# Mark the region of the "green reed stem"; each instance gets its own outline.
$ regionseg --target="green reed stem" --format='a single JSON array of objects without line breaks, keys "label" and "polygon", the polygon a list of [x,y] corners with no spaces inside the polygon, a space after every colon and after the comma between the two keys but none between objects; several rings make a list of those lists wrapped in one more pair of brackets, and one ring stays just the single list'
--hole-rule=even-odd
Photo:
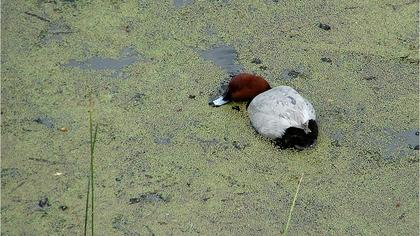
[{"label": "green reed stem", "polygon": [[95,145],[97,140],[98,124],[96,124],[94,132],[93,129],[93,117],[92,119],[93,107],[92,103],[90,100],[89,119],[90,143],[90,175],[88,179],[87,193],[85,211],[84,232],[85,236],[87,235],[87,223],[89,204],[89,197],[90,195],[91,205],[91,235],[93,236],[94,234],[94,153]]},{"label": "green reed stem", "polygon": [[299,190],[303,177],[303,172],[299,180],[297,187],[292,203],[289,213],[288,220],[284,230],[284,235],[286,236],[288,234],[288,230],[291,220],[292,214],[296,201]]},{"label": "green reed stem", "polygon": [[84,236],[88,235],[87,234],[87,220],[88,216],[89,202],[90,185],[90,178],[88,178],[87,191],[86,203],[85,207],[85,211],[84,228]]},{"label": "green reed stem", "polygon": [[96,142],[97,133],[98,129],[98,124],[96,124],[95,129],[94,135],[93,137],[93,141],[91,145],[91,159],[90,170],[91,174],[90,178],[91,188],[91,228],[91,235],[93,236],[94,234],[94,161],[93,163],[94,155],[94,150]]}]

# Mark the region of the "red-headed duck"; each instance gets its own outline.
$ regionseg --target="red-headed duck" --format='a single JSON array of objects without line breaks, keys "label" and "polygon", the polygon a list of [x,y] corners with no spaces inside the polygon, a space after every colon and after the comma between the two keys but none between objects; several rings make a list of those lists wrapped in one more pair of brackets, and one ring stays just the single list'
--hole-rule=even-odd
[{"label": "red-headed duck", "polygon": [[214,100],[209,104],[215,106],[220,106],[231,101],[250,101],[247,110],[253,127],[263,136],[273,140],[281,148],[294,148],[301,149],[312,146],[316,141],[318,134],[318,127],[317,125],[315,111],[311,103],[304,98],[295,90],[288,86],[279,86],[272,89],[267,81],[259,76],[246,73],[242,73],[233,77],[229,84],[225,95]]}]

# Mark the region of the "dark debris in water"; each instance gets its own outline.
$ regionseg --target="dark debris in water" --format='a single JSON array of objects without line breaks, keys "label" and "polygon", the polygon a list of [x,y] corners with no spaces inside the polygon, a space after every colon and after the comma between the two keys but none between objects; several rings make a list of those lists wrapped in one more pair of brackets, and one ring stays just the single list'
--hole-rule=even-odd
[{"label": "dark debris in water", "polygon": [[362,79],[369,81],[377,79],[376,78],[376,77],[371,75],[370,76],[366,76]]},{"label": "dark debris in water", "polygon": [[47,18],[48,17],[42,16],[41,15],[28,11],[23,12],[27,15],[34,17],[42,21],[49,22],[50,22],[52,21]]},{"label": "dark debris in water", "polygon": [[130,101],[131,101],[136,104],[139,103],[141,103],[143,100],[145,96],[145,94],[143,93],[137,92],[139,93],[135,93],[134,96],[131,97]]},{"label": "dark debris in water", "polygon": [[327,24],[323,23],[321,23],[319,24],[319,28],[320,28],[327,31],[331,29],[331,26]]},{"label": "dark debris in water", "polygon": [[301,73],[294,70],[290,70],[289,72],[288,70],[287,76],[290,76],[292,78],[297,78]]},{"label": "dark debris in water", "polygon": [[145,193],[147,194],[143,194],[138,197],[130,198],[129,200],[129,204],[143,203],[148,202],[167,202],[169,201],[167,197],[163,197],[161,193]]},{"label": "dark debris in water", "polygon": [[267,66],[261,65],[259,68],[262,70],[267,70],[269,68]]},{"label": "dark debris in water", "polygon": [[332,60],[330,58],[326,57],[322,57],[321,60],[322,62],[331,63],[332,63]]},{"label": "dark debris in water", "polygon": [[232,106],[232,109],[235,110],[240,111],[240,107],[238,106]]},{"label": "dark debris in water", "polygon": [[48,197],[44,197],[40,199],[38,203],[38,206],[42,208],[51,206],[51,203],[50,205]]}]

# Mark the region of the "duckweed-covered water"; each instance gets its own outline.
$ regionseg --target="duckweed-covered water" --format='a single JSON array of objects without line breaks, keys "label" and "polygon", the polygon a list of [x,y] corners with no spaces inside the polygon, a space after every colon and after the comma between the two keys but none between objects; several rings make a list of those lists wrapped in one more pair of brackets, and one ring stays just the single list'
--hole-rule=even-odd
[{"label": "duckweed-covered water", "polygon": [[[100,235],[279,235],[283,232],[299,177],[303,177],[289,229],[290,235],[419,235],[419,184],[418,31],[418,1],[228,1],[87,1],[2,1],[1,112],[2,116],[1,143],[1,235],[82,235],[89,160],[88,104],[91,96],[94,102],[94,121],[99,124],[98,140],[95,153],[96,186],[95,191],[95,233]],[[272,86],[287,85],[294,87],[315,105],[320,127],[320,136],[315,148],[303,151],[279,150],[252,129],[243,103],[231,104],[218,108],[207,106],[208,99],[217,95],[232,70],[239,70],[264,76]]]}]

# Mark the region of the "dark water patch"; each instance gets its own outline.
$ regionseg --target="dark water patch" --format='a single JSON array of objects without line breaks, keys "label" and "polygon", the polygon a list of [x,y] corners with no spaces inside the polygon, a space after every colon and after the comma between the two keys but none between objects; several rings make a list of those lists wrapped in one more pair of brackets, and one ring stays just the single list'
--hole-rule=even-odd
[{"label": "dark water patch", "polygon": [[126,231],[126,226],[128,223],[128,221],[125,216],[121,215],[116,215],[112,220],[112,228],[123,231]]},{"label": "dark water patch", "polygon": [[299,66],[298,68],[292,69],[287,69],[283,70],[283,71],[280,76],[283,80],[292,80],[300,77],[304,77],[304,70],[303,66]]},{"label": "dark water patch", "polygon": [[139,92],[133,92],[135,93],[125,94],[125,96],[121,98],[118,98],[118,103],[120,107],[128,111],[134,108],[139,109],[143,108],[143,106],[141,106],[145,103],[146,97],[147,97],[145,93]]},{"label": "dark water patch", "polygon": [[143,99],[144,101],[145,94],[143,93],[137,92],[139,93],[135,93],[134,96],[131,97],[130,101],[137,105],[137,104],[142,103]]},{"label": "dark water patch", "polygon": [[195,2],[192,0],[173,0],[173,3],[176,8],[181,8],[185,6],[193,4]]},{"label": "dark water patch", "polygon": [[209,104],[214,100],[219,97],[225,95],[230,79],[234,76],[240,73],[244,70],[243,66],[237,63],[237,53],[235,49],[229,46],[224,45],[220,46],[217,46],[205,51],[200,52],[203,59],[212,61],[213,63],[217,65],[229,74],[229,78],[227,78],[221,82],[216,92],[210,95]]},{"label": "dark water patch", "polygon": [[70,27],[72,26],[61,20],[59,21],[53,21],[48,23],[47,29],[41,31],[38,37],[39,37],[40,43],[43,45],[51,44],[51,43],[55,42],[59,43],[63,41],[63,36],[70,34],[78,32]]},{"label": "dark water patch", "polygon": [[92,70],[112,70],[114,78],[121,75],[121,71],[123,68],[133,64],[140,60],[141,56],[135,49],[130,47],[126,48],[123,48],[120,52],[119,58],[107,58],[98,56],[94,56],[90,58],[83,61],[79,61],[74,59],[72,59],[66,64],[63,66],[70,67],[74,67],[79,68],[85,70],[87,69]]},{"label": "dark water patch", "polygon": [[237,141],[233,141],[232,144],[233,147],[238,150],[243,150],[250,145],[246,143],[242,143]]},{"label": "dark water patch", "polygon": [[2,168],[1,171],[1,177],[4,181],[4,178],[10,178],[14,179],[22,177],[21,176],[21,174],[18,168]]},{"label": "dark water patch", "polygon": [[399,137],[400,137],[403,139],[410,149],[417,150],[419,150],[419,131],[417,130],[411,130],[409,131],[404,131],[399,133]]},{"label": "dark water patch", "polygon": [[257,58],[253,58],[251,62],[252,63],[257,64],[261,64],[262,63],[261,59]]},{"label": "dark water patch", "polygon": [[[114,217],[113,218],[111,222],[112,228],[113,228],[119,231],[124,235],[129,236],[139,236],[140,234],[134,231],[132,231],[127,227],[129,224],[129,222],[126,216],[120,214]],[[150,234],[153,235],[155,234]]]},{"label": "dark water patch", "polygon": [[226,150],[228,149],[235,148],[241,150],[248,146],[248,144],[235,141],[231,142],[226,138],[225,137],[223,142],[215,138],[206,139],[194,136],[189,136],[188,138],[194,142],[196,142],[202,148],[204,152],[207,152],[213,149],[222,149]]},{"label": "dark water patch", "polygon": [[235,75],[239,73],[244,70],[243,66],[237,63],[237,52],[233,47],[224,45],[220,45],[222,46],[217,46],[207,50],[201,52],[201,55],[203,59],[211,61],[218,66],[224,70],[230,75]]},{"label": "dark water patch", "polygon": [[165,145],[171,144],[171,138],[169,137],[158,137],[160,138],[155,138],[154,141],[156,144]]},{"label": "dark water patch", "polygon": [[214,139],[207,140],[201,139],[197,139],[197,141],[203,150],[206,152],[211,148],[216,146],[220,144],[220,141],[216,140],[218,139],[212,138]]},{"label": "dark water patch", "polygon": [[393,137],[391,142],[386,146],[384,158],[387,160],[394,160],[403,157],[411,156],[412,152],[418,153],[417,151],[419,148],[419,135],[418,130],[409,130],[397,132],[389,130],[385,130],[386,134]]},{"label": "dark water patch", "polygon": [[124,215],[119,215],[115,217],[112,220],[112,227],[115,229],[121,229],[125,227],[125,224],[126,226],[128,222]]},{"label": "dark water patch", "polygon": [[150,202],[168,202],[169,200],[167,196],[164,196],[160,193],[145,193],[147,194],[143,194],[138,197],[130,198],[129,200],[129,204],[143,203]]},{"label": "dark water patch", "polygon": [[338,131],[334,133],[331,138],[332,138],[331,144],[336,147],[339,147],[343,145],[344,136],[342,132]]},{"label": "dark water patch", "polygon": [[54,122],[48,117],[44,116],[41,116],[34,118],[33,121],[39,124],[41,124],[47,127],[47,128],[52,129],[54,128]]}]

